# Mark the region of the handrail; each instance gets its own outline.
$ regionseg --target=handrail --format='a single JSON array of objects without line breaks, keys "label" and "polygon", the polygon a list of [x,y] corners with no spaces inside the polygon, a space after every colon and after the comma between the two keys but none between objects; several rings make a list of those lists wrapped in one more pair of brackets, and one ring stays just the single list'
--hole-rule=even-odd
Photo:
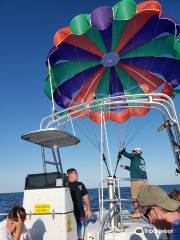
[{"label": "handrail", "polygon": [[[129,178],[109,178],[103,180],[103,183],[107,181],[107,184],[110,180],[112,184],[112,180],[114,183],[114,187],[118,188],[117,194],[114,199],[109,199],[111,198],[105,199],[104,198],[104,194],[99,196],[99,202],[100,220],[101,220],[100,225],[100,231],[99,240],[104,240],[105,234],[105,232],[107,229],[109,223],[109,229],[114,231],[118,229],[118,230],[123,231],[123,221],[122,206],[122,202],[127,201],[133,201],[129,198],[121,198],[119,188],[120,190],[120,182],[123,181],[131,181],[131,179]],[[102,207],[104,202],[108,202],[113,204],[113,206],[109,209],[108,213],[104,216],[103,215],[103,211]],[[101,182],[98,187],[99,193],[101,193],[100,189],[102,185]],[[135,180],[141,180],[139,179],[132,179]],[[114,224],[111,223],[113,222]]]},{"label": "handrail", "polygon": [[[120,200],[119,199],[116,203],[109,211],[105,216],[101,222],[100,225],[100,227],[99,240],[104,240],[105,235],[105,231],[107,227],[108,223],[109,222],[113,212],[115,212],[115,211],[121,203],[120,204]],[[121,229],[122,231],[124,230],[122,229]]]},{"label": "handrail", "polygon": [[9,214],[7,213],[0,213],[0,216],[7,216]]},{"label": "handrail", "polygon": [[[114,196],[114,199],[110,198],[106,199],[104,199],[104,193],[102,196],[101,194],[99,195],[99,199],[100,221],[101,219],[100,228],[100,233],[99,238],[100,240],[104,240],[105,232],[107,228],[107,227],[109,223],[109,228],[112,230],[119,229],[122,231],[123,231],[123,227],[122,208],[122,204],[121,206],[122,201],[132,201],[129,199],[123,199],[121,198],[119,188],[120,190],[120,181],[129,181],[132,179],[128,178],[117,179],[115,178],[109,177],[108,179],[104,179],[103,182],[103,183],[106,182],[108,183],[108,192],[109,190],[109,183],[110,181],[112,185],[117,188],[117,196]],[[103,218],[103,203],[105,202],[109,202],[111,207],[106,215]],[[102,185],[102,184],[101,182],[98,187],[99,193],[101,193],[100,189]],[[120,223],[120,226],[117,224]],[[115,187],[114,189],[115,192]],[[119,219],[118,217],[119,215]]]}]

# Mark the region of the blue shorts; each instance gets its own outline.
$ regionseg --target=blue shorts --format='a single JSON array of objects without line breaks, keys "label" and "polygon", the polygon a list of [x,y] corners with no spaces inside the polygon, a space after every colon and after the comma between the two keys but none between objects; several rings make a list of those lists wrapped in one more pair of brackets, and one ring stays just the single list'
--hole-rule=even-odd
[{"label": "blue shorts", "polygon": [[78,239],[84,239],[85,227],[85,218],[80,218],[77,222],[77,233]]}]

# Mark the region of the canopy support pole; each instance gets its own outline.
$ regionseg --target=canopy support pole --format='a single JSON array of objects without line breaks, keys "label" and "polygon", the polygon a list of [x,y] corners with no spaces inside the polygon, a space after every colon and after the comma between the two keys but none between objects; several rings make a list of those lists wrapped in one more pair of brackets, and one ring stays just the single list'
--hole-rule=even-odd
[{"label": "canopy support pole", "polygon": [[[175,160],[175,164],[176,163],[178,168],[176,170],[177,173],[180,173],[178,172],[180,168],[180,148],[179,137],[178,130],[179,132],[178,125],[176,125],[176,123],[171,124],[169,120],[166,120],[164,117],[164,124],[163,124],[156,130],[159,132],[165,128],[166,128],[166,130],[168,134],[169,139],[172,149]],[[174,128],[174,132],[173,133],[172,127]]]},{"label": "canopy support pole", "polygon": [[46,163],[45,155],[45,151],[43,145],[41,148],[42,156],[43,170],[45,174],[46,172],[46,164],[45,161]]},{"label": "canopy support pole", "polygon": [[59,168],[58,163],[55,152],[55,148],[52,148],[52,152],[54,160],[55,165],[58,173],[59,172],[60,172]]},{"label": "canopy support pole", "polygon": [[62,173],[63,173],[62,162],[61,161],[60,152],[58,148],[56,149],[57,151],[58,160],[61,172]]}]

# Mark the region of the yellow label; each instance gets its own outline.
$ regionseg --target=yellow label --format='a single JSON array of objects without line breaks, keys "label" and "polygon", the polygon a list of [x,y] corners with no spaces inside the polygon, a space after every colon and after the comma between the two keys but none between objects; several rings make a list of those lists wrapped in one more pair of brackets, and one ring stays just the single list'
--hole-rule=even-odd
[{"label": "yellow label", "polygon": [[66,217],[67,225],[67,232],[73,231],[72,230],[72,219],[71,215],[67,215]]},{"label": "yellow label", "polygon": [[51,208],[50,204],[35,204],[34,207],[34,214],[47,214],[51,213]]}]

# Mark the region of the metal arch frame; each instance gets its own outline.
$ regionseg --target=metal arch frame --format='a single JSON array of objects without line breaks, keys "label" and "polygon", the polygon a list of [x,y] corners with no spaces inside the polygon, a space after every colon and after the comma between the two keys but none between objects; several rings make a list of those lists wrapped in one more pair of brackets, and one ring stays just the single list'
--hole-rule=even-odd
[{"label": "metal arch frame", "polygon": [[[151,93],[149,94],[142,94],[124,95],[109,97],[91,101],[90,102],[82,103],[58,112],[55,112],[43,118],[40,125],[40,129],[46,129],[54,127],[55,128],[60,128],[65,125],[70,123],[72,127],[73,134],[75,135],[75,133],[72,120],[81,117],[94,111],[93,109],[99,107],[98,111],[102,114],[102,107],[108,106],[112,109],[125,108],[132,108],[137,108],[154,109],[160,112],[163,118],[164,126],[167,121],[170,123],[168,127],[165,127],[167,130],[169,138],[172,148],[175,160],[179,172],[180,170],[180,160],[179,156],[180,152],[180,128],[174,104],[172,100],[168,95],[161,93]],[[174,139],[173,131],[176,137]],[[178,154],[177,151],[176,146],[178,146]]]},{"label": "metal arch frame", "polygon": [[[149,94],[138,94],[118,96],[99,99],[84,103],[79,104],[75,106],[67,108],[67,109],[56,112],[43,118],[40,125],[40,129],[46,129],[52,127],[55,123],[57,128],[67,123],[73,119],[80,117],[81,117],[86,114],[87,114],[87,112],[82,113],[82,111],[87,110],[89,110],[88,114],[89,113],[94,111],[90,109],[93,108],[105,106],[111,106],[111,109],[113,105],[121,104],[121,107],[122,108],[127,108],[126,104],[135,104],[132,106],[128,106],[128,108],[144,108],[151,109],[153,108],[161,112],[162,115],[166,118],[165,116],[169,116],[168,117],[173,123],[177,124],[179,129],[179,124],[177,116],[175,109],[174,104],[171,98],[165,94],[159,93],[153,93]],[[114,106],[114,109],[119,108],[120,108],[118,105],[118,107]],[[132,100],[128,98],[137,98],[134,100]],[[75,118],[73,115],[76,114]],[[145,105],[150,105],[148,106],[143,106]]]}]

